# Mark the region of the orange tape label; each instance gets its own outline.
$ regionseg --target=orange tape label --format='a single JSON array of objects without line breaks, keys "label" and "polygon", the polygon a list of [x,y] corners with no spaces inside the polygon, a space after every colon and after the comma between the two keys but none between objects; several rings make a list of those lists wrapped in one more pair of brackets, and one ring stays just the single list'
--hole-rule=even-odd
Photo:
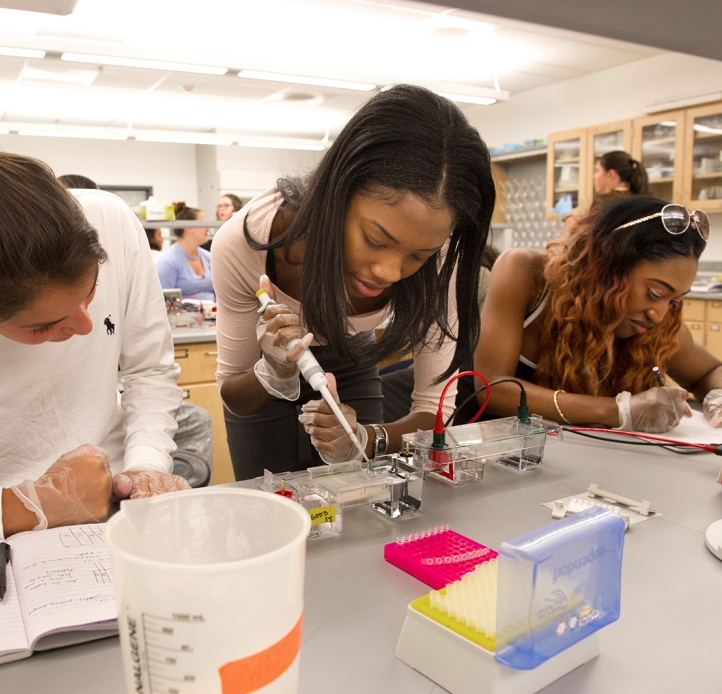
[{"label": "orange tape label", "polygon": [[282,675],[293,663],[300,649],[302,632],[302,615],[292,630],[278,642],[265,650],[251,656],[227,663],[219,669],[223,694],[249,694],[267,685]]}]

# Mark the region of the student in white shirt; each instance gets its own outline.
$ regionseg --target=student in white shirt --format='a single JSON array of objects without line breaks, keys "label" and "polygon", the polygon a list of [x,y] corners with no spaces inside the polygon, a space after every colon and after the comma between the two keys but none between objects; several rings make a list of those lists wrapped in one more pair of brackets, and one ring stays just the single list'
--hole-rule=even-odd
[{"label": "student in white shirt", "polygon": [[112,492],[116,498],[139,497],[189,487],[184,479],[171,475],[176,413],[182,399],[162,294],[143,230],[127,206],[112,194],[93,190],[74,191],[72,195],[57,181],[49,168],[37,160],[2,152],[0,156],[0,207],[4,212],[0,239],[0,488],[0,517],[5,536],[23,530],[102,520],[108,515]]}]

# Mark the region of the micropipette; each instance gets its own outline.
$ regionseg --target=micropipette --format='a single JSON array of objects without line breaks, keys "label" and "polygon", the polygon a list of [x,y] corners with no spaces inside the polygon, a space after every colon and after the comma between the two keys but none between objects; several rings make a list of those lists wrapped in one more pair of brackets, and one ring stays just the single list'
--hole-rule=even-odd
[{"label": "micropipette", "polygon": [[[304,378],[315,391],[319,392],[334,414],[356,447],[361,453],[364,459],[368,464],[369,460],[355,433],[346,419],[338,405],[328,389],[328,381],[322,368],[310,350],[306,349],[301,355],[296,362]],[[268,294],[264,288],[255,293],[261,305],[257,313],[263,313],[269,305],[276,303]],[[287,347],[290,351],[300,340],[299,337],[287,342]]]}]

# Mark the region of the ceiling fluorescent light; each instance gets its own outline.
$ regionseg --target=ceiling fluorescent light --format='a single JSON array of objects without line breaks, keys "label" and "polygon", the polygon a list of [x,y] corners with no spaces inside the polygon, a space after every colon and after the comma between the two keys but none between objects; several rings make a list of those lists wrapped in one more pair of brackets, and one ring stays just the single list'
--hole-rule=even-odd
[{"label": "ceiling fluorescent light", "polygon": [[99,69],[92,70],[88,69],[77,69],[62,67],[60,69],[54,68],[49,69],[43,68],[36,68],[26,64],[21,71],[20,76],[21,80],[48,82],[56,82],[66,84],[73,84],[86,87],[90,86],[99,74]]},{"label": "ceiling fluorescent light", "polygon": [[187,136],[181,135],[177,136],[171,135],[136,135],[136,141],[184,144],[189,144],[216,145],[223,146],[232,144],[232,140],[226,140],[209,138],[201,136]]},{"label": "ceiling fluorescent light", "polygon": [[55,137],[90,139],[116,140],[120,141],[129,139],[127,135],[118,133],[104,133],[100,131],[84,131],[62,130],[46,130],[22,129],[18,131],[18,135],[29,136]]},{"label": "ceiling fluorescent light", "polygon": [[9,134],[10,131],[6,129],[0,128],[0,135],[5,135]]},{"label": "ceiling fluorescent light", "polygon": [[0,56],[27,58],[34,58],[41,59],[45,57],[46,53],[44,50],[27,49],[7,47],[0,47]]},{"label": "ceiling fluorescent light", "polygon": [[370,91],[376,89],[375,84],[337,80],[276,73],[264,72],[249,70],[242,70],[238,73],[238,77],[268,81],[292,83],[361,91]]},{"label": "ceiling fluorescent light", "polygon": [[497,102],[497,99],[487,97],[466,95],[447,93],[438,92],[439,95],[451,100],[455,102],[482,105],[491,105]]},{"label": "ceiling fluorescent light", "polygon": [[106,56],[65,52],[61,56],[61,60],[73,62],[79,62],[100,65],[108,65],[125,67],[150,69],[216,75],[223,75],[229,70],[225,68],[196,64],[189,64],[111,56]]},{"label": "ceiling fluorescent light", "polygon": [[715,92],[678,98],[652,104],[643,107],[642,111],[647,114],[651,114],[693,106],[709,103],[722,100],[722,91]]},{"label": "ceiling fluorescent light", "polygon": [[324,144],[304,143],[288,143],[277,141],[262,142],[258,141],[242,141],[237,144],[242,147],[260,148],[283,149],[321,151],[325,149]]}]

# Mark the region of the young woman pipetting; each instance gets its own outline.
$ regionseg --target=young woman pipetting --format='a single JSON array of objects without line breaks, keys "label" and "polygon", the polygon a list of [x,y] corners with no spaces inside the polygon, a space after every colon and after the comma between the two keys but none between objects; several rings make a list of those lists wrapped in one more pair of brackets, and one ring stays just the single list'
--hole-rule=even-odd
[{"label": "young woman pipetting", "polygon": [[[308,181],[280,180],[278,187],[256,197],[217,232],[212,251],[218,305],[218,382],[225,405],[228,439],[237,480],[261,474],[264,468],[274,471],[292,470],[316,460],[315,454],[303,455],[309,441],[326,462],[353,458],[355,448],[329,409],[299,378],[295,361],[308,346],[335,383],[344,413],[370,456],[381,450],[399,451],[402,433],[432,428],[444,381],[464,363],[470,363],[479,328],[477,279],[495,200],[488,150],[453,102],[419,87],[399,86],[374,96],[348,123]],[[409,415],[398,421],[382,424],[382,396],[377,364],[380,359],[411,348],[416,359],[414,403]],[[256,292],[262,285],[276,301],[258,321]],[[445,412],[452,413],[456,392],[454,386],[446,393]],[[388,319],[384,334],[377,343],[372,330]],[[297,406],[303,406],[303,427],[300,431]],[[302,341],[289,351],[286,346],[294,337]]]}]

